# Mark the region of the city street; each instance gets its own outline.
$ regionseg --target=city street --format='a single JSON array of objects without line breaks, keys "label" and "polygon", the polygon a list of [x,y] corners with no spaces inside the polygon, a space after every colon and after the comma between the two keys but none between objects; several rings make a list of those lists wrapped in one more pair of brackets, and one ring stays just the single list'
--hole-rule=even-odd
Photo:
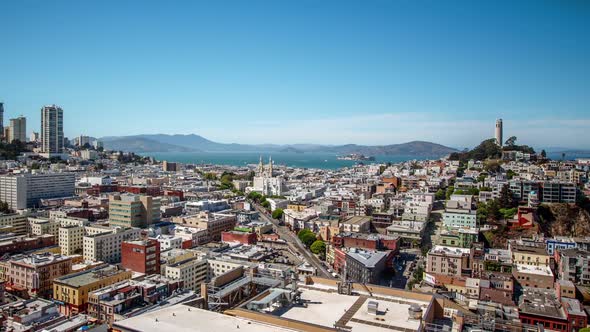
[{"label": "city street", "polygon": [[286,226],[281,226],[278,221],[271,217],[265,209],[261,207],[256,204],[252,204],[260,214],[260,215],[263,220],[271,222],[274,226],[274,229],[277,234],[288,243],[289,246],[296,252],[300,253],[304,257],[307,262],[317,269],[318,276],[328,278],[332,278],[332,276],[327,270],[322,262],[302,244],[296,234],[292,233]]}]

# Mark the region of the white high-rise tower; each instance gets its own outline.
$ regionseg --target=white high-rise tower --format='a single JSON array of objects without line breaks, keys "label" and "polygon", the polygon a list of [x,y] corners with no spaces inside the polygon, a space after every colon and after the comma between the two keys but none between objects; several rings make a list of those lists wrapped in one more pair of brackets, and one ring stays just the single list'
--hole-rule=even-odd
[{"label": "white high-rise tower", "polygon": [[50,105],[48,106],[44,106],[41,110],[41,130],[42,152],[48,154],[59,154],[63,153],[64,145],[63,120],[63,110],[59,107],[55,105]]},{"label": "white high-rise tower", "polygon": [[503,124],[502,119],[498,119],[496,120],[495,135],[496,143],[500,146],[504,145],[503,144]]}]

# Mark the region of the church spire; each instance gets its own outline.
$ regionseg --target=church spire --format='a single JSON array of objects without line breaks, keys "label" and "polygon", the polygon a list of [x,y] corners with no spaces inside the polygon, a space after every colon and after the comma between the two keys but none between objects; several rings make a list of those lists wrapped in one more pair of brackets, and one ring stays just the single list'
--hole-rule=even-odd
[{"label": "church spire", "polygon": [[258,175],[261,176],[263,175],[264,169],[262,157],[262,155],[260,155],[258,170]]},{"label": "church spire", "polygon": [[273,157],[269,156],[269,163],[268,174],[269,172],[268,176],[271,177],[273,176],[273,165],[272,158]]}]

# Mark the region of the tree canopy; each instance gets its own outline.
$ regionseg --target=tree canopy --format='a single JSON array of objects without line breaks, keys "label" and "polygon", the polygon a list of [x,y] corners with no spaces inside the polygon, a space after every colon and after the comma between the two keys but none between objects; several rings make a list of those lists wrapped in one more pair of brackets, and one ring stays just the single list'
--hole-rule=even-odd
[{"label": "tree canopy", "polygon": [[482,141],[477,147],[469,151],[451,153],[449,157],[450,160],[456,160],[465,161],[473,159],[476,160],[497,159],[501,158],[502,150],[494,138]]},{"label": "tree canopy", "polygon": [[302,243],[309,247],[315,242],[317,238],[316,234],[311,231],[307,229],[303,229],[297,234],[298,238],[302,241]]},{"label": "tree canopy", "polygon": [[281,219],[283,215],[283,210],[279,208],[275,209],[272,213],[272,217],[275,219]]},{"label": "tree canopy", "polygon": [[320,240],[316,240],[311,244],[310,249],[314,254],[323,255],[325,254],[326,250],[326,246],[324,242]]}]

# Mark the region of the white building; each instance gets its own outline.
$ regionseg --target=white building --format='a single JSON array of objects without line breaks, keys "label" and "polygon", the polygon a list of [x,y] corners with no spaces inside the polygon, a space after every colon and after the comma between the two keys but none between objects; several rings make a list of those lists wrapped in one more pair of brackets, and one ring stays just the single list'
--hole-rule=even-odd
[{"label": "white building", "polygon": [[160,244],[160,250],[162,251],[170,249],[180,249],[182,248],[183,238],[179,236],[165,235],[159,235],[155,238]]},{"label": "white building", "polygon": [[34,207],[38,205],[41,199],[68,197],[74,196],[75,182],[75,173],[22,173],[20,174],[8,175],[0,176],[0,201],[6,202],[14,210],[19,210]]},{"label": "white building", "polygon": [[119,263],[121,260],[121,246],[123,241],[134,240],[138,238],[142,230],[138,228],[129,228],[115,227],[111,232],[105,233],[100,233],[92,235],[87,235],[83,237],[83,255],[85,260],[96,261],[101,261],[109,263]]},{"label": "white building", "polygon": [[27,142],[26,141],[26,118],[22,116],[20,116],[20,117],[12,119],[9,120],[10,128],[9,133],[10,137],[8,138],[10,143],[11,142],[17,140],[23,143]]},{"label": "white building", "polygon": [[260,163],[257,170],[257,173],[253,180],[253,186],[250,191],[258,192],[266,196],[282,196],[286,192],[286,188],[284,180],[282,177],[274,177],[273,170],[273,164],[272,159],[269,158],[269,165],[265,168],[262,162],[262,157]]},{"label": "white building", "polygon": [[71,256],[69,255],[83,254],[83,240],[85,232],[85,228],[82,226],[69,225],[69,226],[60,227],[58,231],[58,237],[59,245],[61,249],[61,254]]},{"label": "white building", "polygon": [[93,150],[85,149],[87,150],[81,150],[80,153],[80,157],[85,160],[95,160],[99,158],[99,153]]},{"label": "white building", "polygon": [[200,290],[200,285],[207,280],[208,270],[208,264],[206,260],[193,257],[188,259],[166,266],[164,270],[163,275],[172,280],[180,280],[184,281],[184,288],[187,289],[198,291]]}]

